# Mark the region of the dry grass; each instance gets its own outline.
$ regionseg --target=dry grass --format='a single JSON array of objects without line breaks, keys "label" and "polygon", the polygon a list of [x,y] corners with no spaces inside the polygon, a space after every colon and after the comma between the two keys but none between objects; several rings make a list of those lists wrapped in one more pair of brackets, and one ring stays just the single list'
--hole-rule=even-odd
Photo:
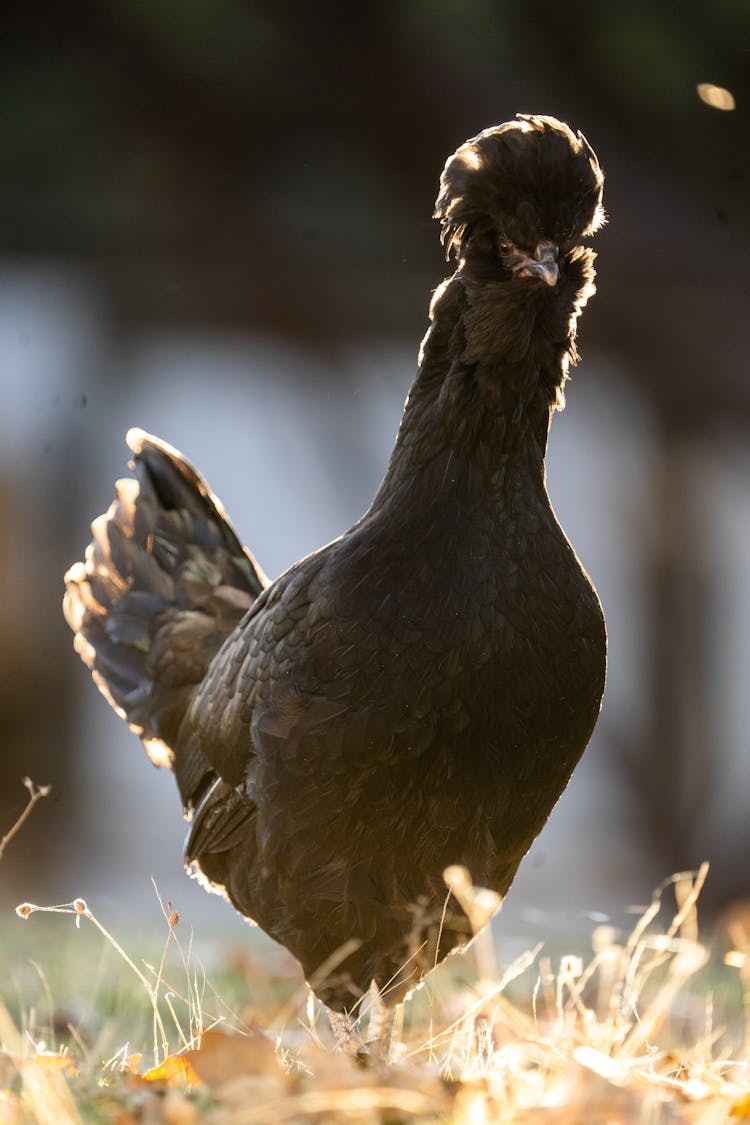
[{"label": "dry grass", "polygon": [[0,840],[0,859],[1,861],[9,843],[25,824],[36,804],[51,793],[51,786],[38,786],[29,777],[24,777],[21,782],[29,794],[26,805],[11,827]]},{"label": "dry grass", "polygon": [[[246,951],[222,951],[217,965],[218,989],[209,983],[171,903],[161,903],[165,924],[164,942],[151,962],[129,953],[81,899],[54,908],[23,904],[17,914],[28,921],[35,913],[68,915],[82,934],[61,930],[51,919],[35,919],[37,993],[27,979],[20,988],[13,1016],[0,1003],[0,1125],[77,1125],[89,1122],[155,1125],[273,1125],[312,1122],[439,1122],[448,1125],[485,1125],[508,1122],[601,1125],[690,1123],[705,1125],[750,1120],[750,928],[739,914],[728,928],[730,946],[712,953],[698,934],[696,904],[708,869],[667,879],[628,934],[606,925],[593,930],[590,951],[552,957],[540,943],[507,966],[497,966],[490,929],[482,932],[468,953],[448,960],[408,1002],[390,1067],[368,1068],[335,1051],[319,1005],[301,988],[290,958],[275,950],[260,959]],[[454,870],[448,878],[482,922],[493,901]],[[78,1019],[58,1007],[54,995],[62,962],[65,992],[89,996]],[[108,961],[94,993],[85,991],[92,978],[92,943]]]},{"label": "dry grass", "polygon": [[[334,1050],[319,1005],[298,992],[293,974],[286,982],[287,1000],[269,995],[263,961],[235,959],[234,991],[252,1005],[254,991],[267,994],[259,1008],[240,1013],[210,990],[188,944],[181,944],[178,918],[170,902],[163,906],[166,934],[158,960],[151,965],[130,955],[81,899],[54,908],[24,904],[17,912],[25,919],[38,912],[70,915],[77,926],[90,925],[135,984],[135,1007],[150,1013],[149,1059],[123,1041],[108,1057],[74,1025],[59,1044],[37,1015],[22,1014],[23,1031],[0,1009],[0,1033],[5,1051],[0,1079],[0,1124],[32,1121],[67,1124],[87,1121],[146,1122],[186,1125],[204,1120],[215,1125],[275,1125],[280,1122],[378,1122],[429,1121],[468,1125],[499,1122],[548,1123],[693,1123],[710,1125],[750,1118],[749,1012],[742,1007],[750,948],[730,948],[723,961],[699,939],[695,905],[707,870],[668,879],[628,935],[602,925],[593,931],[590,955],[547,956],[541,944],[504,968],[496,967],[490,933],[486,930],[468,954],[451,959],[409,1002],[391,1067],[367,1070]],[[476,971],[470,984],[455,982],[457,967],[466,975],[472,961]],[[274,973],[287,962],[271,952]]]}]

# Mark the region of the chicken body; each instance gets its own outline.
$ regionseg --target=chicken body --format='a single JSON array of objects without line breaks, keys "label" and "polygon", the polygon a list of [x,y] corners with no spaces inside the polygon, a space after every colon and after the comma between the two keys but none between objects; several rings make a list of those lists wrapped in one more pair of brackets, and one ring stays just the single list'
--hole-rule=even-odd
[{"label": "chicken body", "polygon": [[374,980],[387,1003],[397,1003],[435,963],[471,937],[468,919],[443,882],[444,868],[463,863],[475,883],[505,894],[522,859],[564,788],[594,729],[604,685],[607,638],[599,600],[554,515],[546,492],[544,462],[548,428],[574,349],[576,316],[593,288],[593,255],[578,244],[600,222],[601,174],[588,144],[552,118],[521,118],[468,141],[446,165],[436,212],[459,267],[434,295],[428,332],[386,476],[369,510],[345,535],[297,564],[270,585],[241,546],[204,483],[173,449],[139,432],[130,435],[138,482],[120,482],[117,502],[96,523],[86,562],[69,571],[65,610],[83,656],[105,694],[140,734],[155,761],[173,766],[191,826],[185,857],[208,883],[296,955],[316,993],[336,1012],[352,1011]]}]

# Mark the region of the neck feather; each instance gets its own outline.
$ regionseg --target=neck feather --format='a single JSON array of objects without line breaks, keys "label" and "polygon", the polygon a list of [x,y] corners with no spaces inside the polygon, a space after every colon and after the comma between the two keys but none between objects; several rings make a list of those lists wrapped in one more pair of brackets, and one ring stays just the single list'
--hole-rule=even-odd
[{"label": "neck feather", "polygon": [[564,404],[563,388],[569,363],[576,360],[575,333],[577,316],[593,288],[590,251],[582,251],[581,259],[568,265],[566,278],[553,290],[528,292],[525,287],[474,281],[460,270],[437,289],[430,310],[431,323],[420,352],[418,371],[410,390],[393,454],[376,502],[383,502],[420,473],[427,487],[440,488],[448,466],[470,465],[478,486],[484,478],[496,481],[524,472],[544,488],[544,459],[551,413]]}]

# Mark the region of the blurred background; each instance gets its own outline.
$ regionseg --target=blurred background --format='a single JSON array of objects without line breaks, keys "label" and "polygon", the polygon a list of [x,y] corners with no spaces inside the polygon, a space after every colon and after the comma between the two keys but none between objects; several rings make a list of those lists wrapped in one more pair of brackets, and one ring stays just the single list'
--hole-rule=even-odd
[{"label": "blurred background", "polygon": [[231,910],[205,896],[182,875],[180,808],[172,779],[152,769],[137,741],[108,709],[73,652],[60,609],[63,571],[83,552],[90,520],[110,503],[113,480],[126,472],[125,430],[139,424],[179,447],[200,467],[269,575],[347,528],[366,506],[382,476],[426,324],[429,296],[446,272],[431,209],[443,160],[467,137],[518,112],[551,113],[586,132],[605,170],[609,224],[597,238],[599,291],[580,323],[582,362],[572,375],[566,411],[553,422],[548,483],[556,511],[600,591],[610,627],[610,669],[603,713],[590,748],[519,876],[506,907],[520,921],[599,915],[646,899],[661,878],[708,858],[713,868],[702,901],[710,913],[750,894],[750,691],[750,519],[748,237],[750,6],[743,0],[555,4],[532,0],[361,0],[349,10],[292,0],[103,0],[57,4],[31,1],[4,9],[0,44],[0,836],[24,805],[23,774],[54,787],[2,861],[0,905],[86,898],[132,915],[153,901],[152,874],[164,895],[218,928],[232,927]]}]

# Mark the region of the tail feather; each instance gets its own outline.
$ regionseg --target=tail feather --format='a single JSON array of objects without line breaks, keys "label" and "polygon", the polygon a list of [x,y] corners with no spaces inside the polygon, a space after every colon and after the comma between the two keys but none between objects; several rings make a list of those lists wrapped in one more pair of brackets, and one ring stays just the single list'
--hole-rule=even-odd
[{"label": "tail feather", "polygon": [[[140,430],[130,430],[126,439],[135,456],[132,465],[135,477],[116,482],[115,499],[107,512],[92,523],[92,538],[83,562],[76,563],[65,576],[64,614],[75,635],[75,646],[107,700],[140,736],[154,763],[174,766],[179,780],[181,771],[173,759],[179,728],[195,691],[224,640],[242,618],[268,582],[253,558],[241,545],[220,504],[201,477],[175,449]],[[194,795],[182,793],[186,802]]]}]

